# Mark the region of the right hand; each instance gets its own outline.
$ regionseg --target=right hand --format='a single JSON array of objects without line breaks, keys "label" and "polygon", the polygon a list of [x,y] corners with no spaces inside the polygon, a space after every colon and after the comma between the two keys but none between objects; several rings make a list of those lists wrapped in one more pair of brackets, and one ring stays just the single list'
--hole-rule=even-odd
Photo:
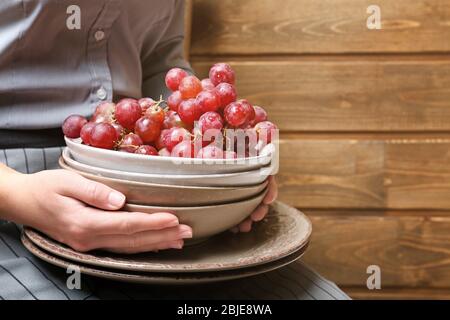
[{"label": "right hand", "polygon": [[183,239],[192,237],[192,229],[186,225],[180,225],[176,215],[164,212],[151,214],[132,212],[117,211],[124,205],[125,199],[124,195],[100,183],[89,180],[73,172],[62,170],[52,170],[31,174],[20,174],[15,172],[8,177],[6,192],[4,178],[0,190],[5,196],[4,203],[0,205],[0,212],[5,219],[30,226],[69,246],[78,251],[83,252],[95,249],[101,249],[121,253],[134,253],[159,250],[171,248],[181,249],[184,243]]}]

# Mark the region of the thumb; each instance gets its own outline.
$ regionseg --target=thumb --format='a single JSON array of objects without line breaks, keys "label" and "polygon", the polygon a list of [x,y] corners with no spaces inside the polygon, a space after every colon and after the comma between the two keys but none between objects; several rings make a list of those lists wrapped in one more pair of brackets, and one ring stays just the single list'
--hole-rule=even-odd
[{"label": "thumb", "polygon": [[64,187],[62,194],[79,200],[97,208],[107,210],[117,210],[124,206],[126,198],[123,194],[101,183],[87,179],[76,173],[71,172],[62,179],[68,179],[68,181],[61,183]]}]

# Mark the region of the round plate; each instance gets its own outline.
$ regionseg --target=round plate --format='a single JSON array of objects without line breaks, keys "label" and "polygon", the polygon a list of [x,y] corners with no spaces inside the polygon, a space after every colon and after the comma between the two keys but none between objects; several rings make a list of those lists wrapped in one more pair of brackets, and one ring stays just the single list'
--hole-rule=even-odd
[{"label": "round plate", "polygon": [[200,186],[212,187],[223,186],[239,186],[254,185],[262,183],[267,177],[273,173],[274,169],[270,166],[263,167],[255,170],[235,173],[221,174],[181,175],[173,174],[148,174],[106,169],[81,163],[73,159],[68,148],[65,148],[62,154],[65,163],[70,167],[80,171],[101,176],[124,180],[171,185]]},{"label": "round plate", "polygon": [[65,164],[62,156],[58,162],[61,168],[75,172],[87,178],[104,184],[114,189],[123,193],[126,197],[127,203],[154,206],[174,206],[178,207],[187,206],[201,206],[222,204],[242,201],[253,197],[262,192],[266,187],[268,182],[266,181],[260,184],[251,186],[231,187],[204,187],[192,186],[170,185],[139,182],[105,177],[77,170],[72,168]]},{"label": "round plate", "polygon": [[310,220],[301,212],[280,202],[276,202],[271,208],[267,218],[256,224],[250,233],[242,234],[223,233],[200,244],[186,247],[182,250],[167,250],[156,253],[152,252],[134,255],[122,255],[99,251],[95,251],[88,253],[79,253],[29,228],[25,228],[25,234],[39,247],[57,256],[84,264],[94,265],[107,268],[145,272],[202,272],[219,271],[251,267],[275,261],[289,255],[305,246],[310,239],[312,228]]},{"label": "round plate", "polygon": [[146,284],[161,285],[186,285],[207,283],[231,280],[252,276],[271,271],[287,265],[293,262],[301,257],[307,248],[307,244],[295,252],[288,256],[273,262],[249,268],[228,271],[193,273],[184,273],[180,274],[166,273],[167,274],[155,273],[121,272],[104,268],[96,268],[82,264],[75,264],[71,261],[55,256],[39,248],[24,234],[22,234],[22,242],[29,251],[36,256],[49,263],[66,269],[70,266],[77,266],[81,273],[92,276],[117,281]]},{"label": "round plate", "polygon": [[93,147],[82,144],[80,138],[76,139],[64,138],[71,154],[76,161],[86,164],[99,167],[116,170],[125,170],[130,172],[145,173],[172,174],[207,174],[230,173],[253,170],[267,165],[271,162],[272,156],[275,152],[275,145],[269,144],[261,151],[261,155],[253,157],[236,159],[209,159],[166,157],[160,156],[145,156],[124,152],[120,152]]}]

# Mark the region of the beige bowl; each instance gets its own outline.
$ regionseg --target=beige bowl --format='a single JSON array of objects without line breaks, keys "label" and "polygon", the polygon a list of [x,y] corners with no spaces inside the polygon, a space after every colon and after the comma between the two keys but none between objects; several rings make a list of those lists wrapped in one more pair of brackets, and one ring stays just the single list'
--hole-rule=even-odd
[{"label": "beige bowl", "polygon": [[190,174],[215,174],[240,172],[254,170],[268,165],[277,150],[273,144],[269,144],[263,148],[260,155],[254,157],[235,159],[192,159],[158,156],[146,156],[91,147],[81,143],[81,139],[70,139],[65,137],[66,144],[75,160],[84,164],[108,169],[140,173],[173,174],[187,175]]},{"label": "beige bowl", "polygon": [[209,206],[187,207],[167,207],[145,206],[135,205],[129,204],[125,206],[125,210],[133,212],[155,213],[156,212],[170,212],[176,215],[181,223],[191,226],[193,230],[193,239],[186,243],[191,244],[198,242],[227,230],[235,226],[248,217],[257,206],[262,202],[267,190],[265,190],[255,197],[247,200],[233,203]]},{"label": "beige bowl", "polygon": [[271,165],[251,171],[233,173],[221,174],[181,175],[173,174],[149,174],[129,172],[125,171],[113,170],[83,164],[73,159],[70,154],[69,149],[65,148],[62,154],[63,159],[66,165],[79,171],[105,177],[116,179],[156,184],[189,186],[210,187],[226,187],[249,186],[261,184],[271,175],[276,173],[275,168]]},{"label": "beige bowl", "polygon": [[268,182],[266,181],[257,185],[242,187],[207,187],[179,186],[138,182],[104,177],[84,172],[69,167],[61,157],[58,164],[63,168],[77,173],[87,178],[104,184],[114,189],[123,193],[127,198],[127,203],[158,206],[178,206],[182,207],[189,206],[199,206],[219,204],[240,201],[256,196],[266,188]]}]

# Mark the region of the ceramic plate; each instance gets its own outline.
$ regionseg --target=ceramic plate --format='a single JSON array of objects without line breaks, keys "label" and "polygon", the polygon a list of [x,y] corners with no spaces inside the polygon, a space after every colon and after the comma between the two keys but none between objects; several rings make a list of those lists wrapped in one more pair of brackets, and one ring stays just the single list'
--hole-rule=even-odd
[{"label": "ceramic plate", "polygon": [[221,174],[181,175],[173,174],[148,174],[114,170],[107,169],[88,165],[78,162],[72,158],[67,147],[63,152],[62,156],[66,165],[80,171],[97,175],[116,179],[149,183],[172,185],[197,186],[215,187],[228,186],[244,186],[260,184],[270,175],[274,173],[274,169],[270,166],[263,167],[255,170],[237,173]]},{"label": "ceramic plate", "polygon": [[84,264],[92,265],[109,268],[145,272],[204,272],[228,270],[251,267],[275,261],[295,252],[306,245],[309,241],[312,229],[310,220],[301,212],[280,202],[276,202],[271,209],[266,219],[256,224],[250,233],[242,234],[234,234],[227,232],[212,238],[207,241],[197,245],[186,247],[182,250],[168,250],[155,253],[147,253],[135,255],[121,255],[98,251],[87,253],[79,253],[47,237],[28,228],[25,228],[25,234],[39,247],[57,256]]},{"label": "ceramic plate", "polygon": [[49,263],[66,269],[70,266],[77,266],[81,273],[92,276],[117,281],[157,285],[186,285],[207,283],[231,280],[252,276],[271,271],[287,265],[300,258],[307,248],[307,244],[295,252],[288,256],[273,262],[249,268],[227,271],[177,274],[171,273],[148,273],[126,272],[91,266],[83,264],[75,264],[71,261],[55,256],[50,253],[43,250],[36,246],[24,233],[22,236],[22,242],[29,251],[36,256]]},{"label": "ceramic plate", "polygon": [[263,191],[267,185],[267,181],[257,185],[252,186],[232,187],[207,187],[168,185],[132,181],[109,178],[96,175],[77,170],[67,166],[61,157],[58,165],[64,169],[73,171],[91,180],[97,181],[123,193],[126,197],[128,203],[144,205],[163,206],[172,206],[175,204],[178,206],[200,206],[221,204],[241,201],[255,196]]},{"label": "ceramic plate", "polygon": [[275,151],[275,146],[271,144],[267,145],[262,151],[261,156],[237,159],[192,159],[156,156],[145,156],[129,153],[96,148],[82,144],[80,138],[76,139],[64,138],[71,154],[76,161],[93,166],[109,169],[140,173],[175,174],[209,174],[232,173],[252,170],[263,167],[269,164]]}]

